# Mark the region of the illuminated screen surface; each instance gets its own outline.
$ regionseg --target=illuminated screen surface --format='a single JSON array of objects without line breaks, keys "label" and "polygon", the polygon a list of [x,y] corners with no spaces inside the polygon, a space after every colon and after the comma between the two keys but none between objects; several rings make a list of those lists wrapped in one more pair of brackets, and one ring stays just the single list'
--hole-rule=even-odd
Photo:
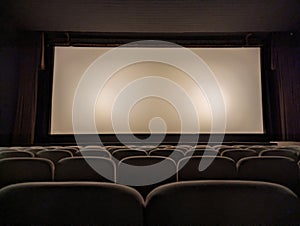
[{"label": "illuminated screen surface", "polygon": [[[131,133],[181,133],[184,126],[184,133],[208,133],[212,132],[212,111],[207,94],[182,68],[162,62],[144,61],[123,66],[110,75],[104,84],[99,84],[102,88],[98,91],[96,100],[93,104],[93,112],[96,132],[100,134]],[[222,132],[236,134],[263,134],[263,128],[261,82],[260,48],[191,48],[192,53],[197,55],[211,72],[222,95],[225,108],[226,127],[224,131],[213,131],[217,133]],[[95,131],[83,126],[74,132],[72,121],[74,101],[82,101],[82,105],[91,99],[89,87],[83,91],[80,85],[89,70],[103,54],[109,52],[112,48],[94,47],[55,47],[52,99],[51,122],[51,134],[84,134],[95,133]],[[145,48],[141,51],[151,51],[156,54],[164,53],[165,48]],[[78,90],[86,93],[85,98],[79,100],[74,98]],[[183,120],[182,117],[191,114],[191,110],[197,111],[197,121],[194,116]],[[186,62],[189,68],[197,67],[190,62]],[[130,101],[134,94],[136,102]],[[149,96],[143,96],[147,89]],[[104,75],[99,71],[99,78]],[[110,65],[115,62],[106,62]],[[138,98],[139,94],[144,98]],[[193,109],[189,108],[192,103]],[[188,99],[182,97],[187,95]],[[84,115],[85,109],[82,109]],[[189,105],[186,100],[190,101]]]}]

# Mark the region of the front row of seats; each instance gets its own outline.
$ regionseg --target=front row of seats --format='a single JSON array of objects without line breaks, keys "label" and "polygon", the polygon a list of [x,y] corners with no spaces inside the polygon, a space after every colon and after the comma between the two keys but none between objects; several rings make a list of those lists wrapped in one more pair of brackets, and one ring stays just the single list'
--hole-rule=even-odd
[{"label": "front row of seats", "polygon": [[144,225],[148,226],[157,225],[300,225],[300,201],[292,191],[280,185],[265,182],[241,181],[194,181],[192,182],[180,182],[164,185],[153,190],[147,197],[145,202],[139,193],[130,187],[108,183],[84,182],[57,182],[25,183],[8,186],[0,190],[0,217],[2,225],[67,225]]},{"label": "front row of seats", "polygon": [[117,167],[111,159],[98,157],[75,157],[62,159],[55,166],[50,160],[38,158],[12,158],[0,160],[0,188],[11,184],[23,182],[48,181],[84,181],[107,182],[116,182],[122,184],[133,186],[145,197],[152,190],[156,187],[163,184],[179,181],[200,180],[253,180],[277,183],[286,186],[298,194],[300,194],[299,187],[299,169],[297,163],[291,159],[283,157],[250,157],[240,160],[237,164],[229,158],[217,156],[218,157],[199,157],[185,158],[179,161],[177,165],[172,159],[155,156],[139,156],[124,158]]}]

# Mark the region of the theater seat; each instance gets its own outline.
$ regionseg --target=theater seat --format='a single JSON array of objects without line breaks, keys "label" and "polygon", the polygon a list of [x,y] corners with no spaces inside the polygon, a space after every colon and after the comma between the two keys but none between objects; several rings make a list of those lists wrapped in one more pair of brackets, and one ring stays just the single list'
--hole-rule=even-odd
[{"label": "theater seat", "polygon": [[119,149],[112,152],[112,156],[118,161],[120,161],[125,158],[127,157],[136,156],[146,156],[148,155],[146,151],[144,150],[127,149],[123,148],[125,149]]},{"label": "theater seat", "polygon": [[[177,181],[196,180],[201,180],[216,179],[214,180],[237,179],[237,171],[235,162],[230,158],[218,156],[214,157],[202,156],[204,157],[196,156],[191,157],[186,157],[179,161],[177,167]],[[204,170],[199,172],[199,167],[201,160],[203,164],[210,165]]]},{"label": "theater seat", "polygon": [[285,186],[297,193],[299,193],[299,170],[296,162],[291,159],[286,157],[270,156],[263,156],[259,157],[250,157],[242,159],[237,163],[238,173],[238,178],[245,180],[254,180],[270,182],[277,183]]},{"label": "theater seat", "polygon": [[190,150],[185,153],[185,156],[216,156],[220,154],[216,151],[212,149],[196,149],[194,150]]},{"label": "theater seat", "polygon": [[270,150],[265,150],[261,152],[260,151],[260,156],[281,156],[290,158],[296,161],[298,161],[298,156],[296,152],[292,150],[278,149],[272,149]]},{"label": "theater seat", "polygon": [[3,148],[2,149],[1,147],[0,152],[13,151],[21,151],[17,148],[11,148],[5,147]]},{"label": "theater seat", "polygon": [[77,152],[76,153],[77,156],[94,157],[103,157],[111,159],[109,158],[111,158],[111,154],[107,151],[102,149],[103,150],[97,150],[93,149],[95,150],[87,149],[88,150],[83,149],[85,150],[81,150]]},{"label": "theater seat", "polygon": [[47,150],[43,147],[29,147],[25,149],[23,150],[25,150],[32,153],[36,156],[37,152],[44,150]]},{"label": "theater seat", "polygon": [[8,158],[17,157],[34,157],[34,154],[30,153],[32,152],[24,151],[4,151],[0,152],[0,159]]},{"label": "theater seat", "polygon": [[195,182],[181,182],[164,185],[154,190],[146,198],[145,225],[149,226],[158,225],[281,225],[300,224],[299,215],[300,205],[297,196],[290,190],[280,185],[265,182],[235,181],[199,181]]},{"label": "theater seat", "polygon": [[184,157],[184,152],[180,150],[168,149],[161,149],[157,150],[153,150],[149,152],[149,155],[152,156],[161,156],[168,157],[172,159],[176,162],[177,162]]},{"label": "theater seat", "polygon": [[222,156],[228,157],[232,159],[236,162],[237,162],[241,159],[247,157],[255,156],[259,155],[253,150],[245,149],[232,149],[230,150],[226,150],[221,153],[221,157]]},{"label": "theater seat", "polygon": [[128,225],[139,226],[143,224],[143,198],[133,189],[120,185],[109,183],[81,182],[72,183],[68,182],[48,182],[44,183],[27,183],[10,186],[0,190],[0,217],[2,225],[14,225],[18,224],[25,225],[117,225]]},{"label": "theater seat", "polygon": [[138,156],[134,157],[128,157],[124,159],[119,163],[117,171],[117,183],[131,186],[139,191],[142,195],[145,198],[150,191],[159,186],[163,184],[174,182],[176,181],[176,165],[175,161],[171,159],[166,157],[152,156]]},{"label": "theater seat", "polygon": [[247,149],[250,149],[256,151],[257,153],[261,153],[259,152],[270,149],[272,147],[264,146],[251,146]]},{"label": "theater seat", "polygon": [[0,188],[12,184],[24,182],[47,181],[53,181],[54,165],[50,160],[37,158],[30,158],[23,157],[19,158],[9,158],[0,160]]},{"label": "theater seat", "polygon": [[72,152],[65,150],[43,150],[36,153],[37,158],[38,157],[48,159],[52,161],[55,164],[60,160],[67,157],[71,157],[73,156]]},{"label": "theater seat", "polygon": [[61,148],[52,149],[57,151],[61,150],[63,150],[70,151],[74,156],[78,150],[78,148],[74,147],[59,147]]},{"label": "theater seat", "polygon": [[54,176],[55,181],[80,181],[111,182],[115,182],[116,178],[116,170],[115,163],[111,160],[107,158],[99,157],[68,157],[70,158],[65,158],[59,161],[56,166],[55,173],[55,178]]}]

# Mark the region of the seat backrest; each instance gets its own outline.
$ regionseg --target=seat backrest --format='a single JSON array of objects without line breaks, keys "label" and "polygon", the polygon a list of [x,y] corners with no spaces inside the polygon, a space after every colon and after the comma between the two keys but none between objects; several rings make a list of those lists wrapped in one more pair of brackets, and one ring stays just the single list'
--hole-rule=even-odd
[{"label": "seat backrest", "polygon": [[116,168],[115,163],[111,160],[107,158],[99,157],[70,157],[60,160],[57,164],[55,170],[55,178],[54,176],[55,181],[84,181],[115,182],[116,178]]},{"label": "seat backrest", "polygon": [[186,156],[216,156],[220,154],[216,151],[212,149],[194,149],[196,150],[191,150],[186,152],[185,155]]},{"label": "seat backrest", "polygon": [[243,180],[253,180],[271,182],[280,184],[285,186],[297,193],[299,192],[299,170],[296,162],[289,158],[283,157],[265,156],[260,157],[250,157],[242,159],[237,163],[238,173],[238,177]]},{"label": "seat backrest", "polygon": [[136,156],[147,156],[147,152],[143,150],[126,149],[119,149],[112,152],[112,155],[115,159],[119,161],[127,157]]},{"label": "seat backrest", "polygon": [[34,157],[34,154],[30,153],[32,152],[24,151],[4,151],[0,152],[0,159],[8,158],[17,157]]},{"label": "seat backrest", "polygon": [[59,147],[61,148],[52,149],[54,150],[58,150],[56,151],[63,150],[70,151],[74,156],[78,150],[78,148],[74,147]]},{"label": "seat backrest", "polygon": [[188,145],[175,145],[177,146],[173,145],[175,146],[170,146],[165,149],[173,149],[174,151],[174,149],[182,151],[185,153],[186,152],[193,148],[192,146]]},{"label": "seat backrest", "polygon": [[171,159],[166,157],[154,156],[137,156],[133,157],[128,157],[124,159],[119,163],[117,171],[117,183],[131,186],[139,191],[142,195],[145,198],[149,192],[160,185],[176,181],[176,165],[175,161]]},{"label": "seat backrest", "polygon": [[128,149],[128,147],[126,146],[110,146],[105,148],[110,152],[111,153],[112,153],[117,150],[124,149]]},{"label": "seat backrest", "polygon": [[228,150],[240,149],[241,148],[237,148],[233,146],[217,146],[213,148],[218,151],[220,154],[225,151]]},{"label": "seat backrest", "polygon": [[[177,165],[177,181],[196,180],[207,180],[209,179],[214,180],[237,179],[237,174],[236,163],[232,159],[225,157],[218,156],[214,157],[202,156],[204,157],[196,156],[191,157],[186,157],[179,161]],[[200,162],[205,165],[210,164],[205,170],[199,171]]]},{"label": "seat backrest", "polygon": [[11,148],[5,147],[3,148],[2,149],[1,147],[0,152],[13,151],[21,151],[17,148]]},{"label": "seat backrest", "polygon": [[43,147],[29,147],[26,149],[25,150],[32,153],[36,156],[37,152],[44,150],[48,150]]},{"label": "seat backrest", "polygon": [[3,187],[12,184],[24,182],[45,181],[52,181],[54,172],[54,166],[52,162],[46,159],[35,158],[29,157],[30,158],[23,157],[19,158],[9,158],[0,160],[0,187]]},{"label": "seat backrest", "polygon": [[125,186],[110,183],[82,182],[54,182],[50,183],[27,183],[10,186],[0,190],[0,218],[3,225],[14,225],[18,224],[27,225],[121,225],[133,225],[135,226],[143,224],[143,199],[135,190]]},{"label": "seat backrest", "polygon": [[160,150],[153,150],[149,152],[149,155],[152,156],[161,156],[168,157],[172,159],[176,162],[177,162],[184,157],[184,152],[180,150],[168,149],[162,149],[164,150],[158,149]]},{"label": "seat backrest", "polygon": [[196,181],[194,182],[178,182],[162,186],[152,191],[147,197],[146,201],[145,222],[147,226],[154,225],[271,225],[286,225],[295,223],[299,225],[299,209],[300,205],[297,196],[290,190],[282,186],[275,184],[263,182],[237,181]]},{"label": "seat backrest", "polygon": [[294,151],[296,152],[300,150],[300,146],[278,146],[273,149],[281,150]]},{"label": "seat backrest", "polygon": [[82,149],[102,149],[102,150],[106,148],[104,146],[94,145],[88,145],[81,148]]},{"label": "seat backrest", "polygon": [[237,162],[241,159],[247,157],[256,156],[258,155],[255,151],[251,150],[234,149],[233,149],[231,150],[227,150],[222,152],[221,155],[222,156],[228,157],[232,159],[236,162]]},{"label": "seat backrest", "polygon": [[64,146],[64,148],[72,148],[78,150],[83,147],[76,145],[72,145],[70,146]]},{"label": "seat backrest", "polygon": [[257,153],[261,153],[259,152],[270,149],[270,147],[266,146],[251,146],[247,149],[250,149],[256,151]]},{"label": "seat backrest", "polygon": [[196,149],[210,149],[214,150],[215,149],[211,146],[207,145],[197,145],[193,147]]},{"label": "seat backrest", "polygon": [[64,150],[43,150],[36,153],[37,158],[38,157],[48,159],[52,161],[55,164],[60,160],[67,157],[72,157],[73,155],[70,151]]},{"label": "seat backrest", "polygon": [[296,152],[291,150],[279,149],[272,149],[270,150],[265,150],[260,152],[260,156],[279,156],[288,157],[295,160],[296,161],[298,161],[298,156]]},{"label": "seat backrest", "polygon": [[76,155],[79,156],[85,156],[89,157],[87,156],[94,157],[103,157],[111,159],[111,155],[108,151],[104,150],[92,150],[88,149],[90,150],[83,150],[76,152]]}]

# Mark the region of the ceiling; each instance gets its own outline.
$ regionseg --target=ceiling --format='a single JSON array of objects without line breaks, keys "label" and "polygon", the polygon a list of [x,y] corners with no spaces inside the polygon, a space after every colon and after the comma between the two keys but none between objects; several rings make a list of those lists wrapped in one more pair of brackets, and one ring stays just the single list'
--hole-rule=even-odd
[{"label": "ceiling", "polygon": [[17,0],[13,1],[9,0],[1,0],[1,6],[0,11],[2,27],[9,28],[16,28],[28,30],[53,31],[109,32],[250,32],[291,31],[299,30],[300,26],[300,0],[198,0]]}]

